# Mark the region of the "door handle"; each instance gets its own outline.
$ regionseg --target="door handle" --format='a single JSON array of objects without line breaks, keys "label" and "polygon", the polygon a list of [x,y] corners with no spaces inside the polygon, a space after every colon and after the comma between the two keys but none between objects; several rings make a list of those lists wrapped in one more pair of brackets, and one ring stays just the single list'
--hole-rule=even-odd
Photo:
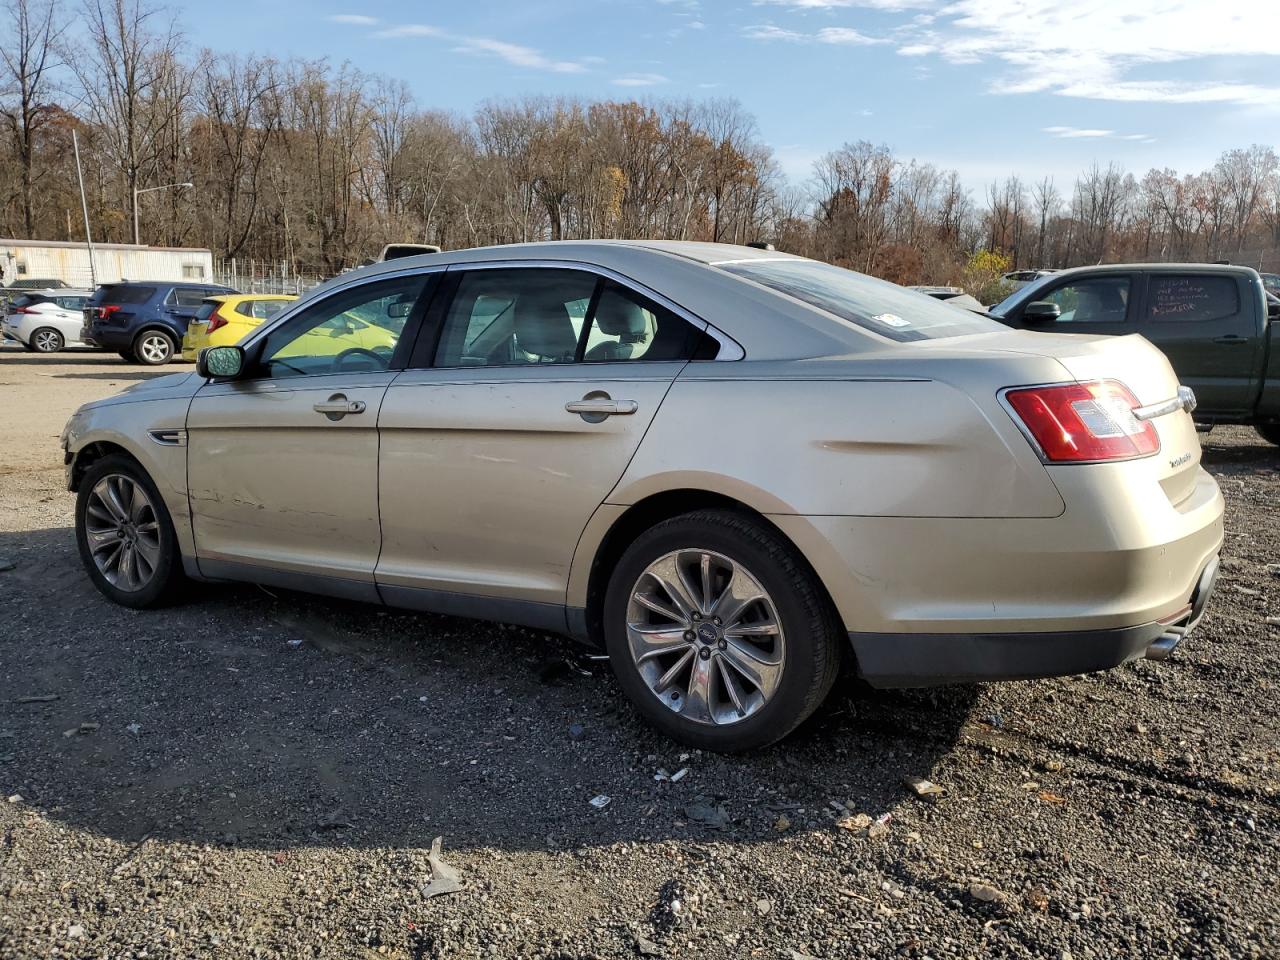
[{"label": "door handle", "polygon": [[591,391],[580,400],[567,402],[564,409],[569,413],[580,415],[584,421],[591,423],[599,423],[611,416],[632,415],[638,411],[638,403],[633,400],[614,400],[604,391]]},{"label": "door handle", "polygon": [[333,394],[327,401],[314,404],[313,409],[317,412],[323,414],[332,421],[337,421],[349,414],[361,414],[366,410],[366,404],[362,401],[349,401],[344,394]]},{"label": "door handle", "polygon": [[1213,339],[1213,343],[1228,345],[1244,344],[1249,342],[1249,338],[1236,335],[1224,335]]}]

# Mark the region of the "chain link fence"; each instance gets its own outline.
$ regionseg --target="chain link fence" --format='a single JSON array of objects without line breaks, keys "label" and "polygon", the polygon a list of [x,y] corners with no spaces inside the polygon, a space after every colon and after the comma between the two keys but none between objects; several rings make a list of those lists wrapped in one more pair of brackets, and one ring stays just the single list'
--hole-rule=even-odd
[{"label": "chain link fence", "polygon": [[228,286],[242,293],[300,295],[320,284],[325,278],[315,275],[300,274],[291,270],[288,261],[267,261],[251,259],[242,260],[232,259],[215,261],[213,271],[213,282]]}]

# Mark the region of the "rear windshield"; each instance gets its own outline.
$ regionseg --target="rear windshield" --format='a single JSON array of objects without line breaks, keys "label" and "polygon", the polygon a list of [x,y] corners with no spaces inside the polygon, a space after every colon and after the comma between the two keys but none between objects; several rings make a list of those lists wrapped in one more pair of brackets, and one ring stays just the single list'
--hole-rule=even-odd
[{"label": "rear windshield", "polygon": [[200,305],[195,315],[195,322],[207,321],[220,304],[220,301],[210,300],[205,300]]},{"label": "rear windshield", "polygon": [[35,305],[40,303],[47,302],[49,298],[46,296],[38,294],[25,294],[15,298],[11,301],[11,305],[15,307],[23,307]]},{"label": "rear windshield", "polygon": [[719,265],[727,272],[748,279],[817,307],[859,327],[900,342],[916,341],[990,332],[1006,329],[994,320],[955,306],[949,306],[930,297],[890,283],[817,261],[798,260],[753,260]]},{"label": "rear windshield", "polygon": [[97,304],[140,304],[148,302],[154,295],[156,291],[155,287],[127,284],[107,284],[98,288],[91,301]]}]

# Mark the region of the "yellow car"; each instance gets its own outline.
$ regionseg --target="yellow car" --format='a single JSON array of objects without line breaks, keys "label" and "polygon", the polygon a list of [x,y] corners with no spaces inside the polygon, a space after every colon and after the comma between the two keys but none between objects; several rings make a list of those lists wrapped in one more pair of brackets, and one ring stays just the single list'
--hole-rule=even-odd
[{"label": "yellow car", "polygon": [[[207,346],[230,345],[240,342],[263,322],[281,311],[295,296],[273,295],[226,295],[206,298],[183,339],[183,358],[194,362],[200,350]],[[277,353],[277,357],[330,357],[357,348],[389,356],[395,349],[398,333],[379,323],[373,323],[353,311],[348,311],[308,331]]]},{"label": "yellow car", "polygon": [[265,320],[275,315],[298,297],[289,295],[250,294],[212,296],[203,301],[194,319],[190,322],[182,343],[182,359],[194,363],[200,350],[208,346],[237,344]]}]

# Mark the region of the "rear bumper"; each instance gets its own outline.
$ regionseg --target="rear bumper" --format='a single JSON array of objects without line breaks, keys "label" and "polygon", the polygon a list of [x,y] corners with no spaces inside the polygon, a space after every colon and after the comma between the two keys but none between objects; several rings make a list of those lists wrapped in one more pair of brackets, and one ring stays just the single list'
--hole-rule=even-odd
[{"label": "rear bumper", "polygon": [[873,686],[883,688],[920,687],[962,682],[1030,679],[1081,674],[1109,669],[1136,658],[1164,659],[1199,625],[1215,586],[1220,562],[1216,554],[1200,573],[1186,607],[1165,620],[1128,627],[1064,632],[955,634],[850,633],[850,640],[856,653],[860,675]]}]

